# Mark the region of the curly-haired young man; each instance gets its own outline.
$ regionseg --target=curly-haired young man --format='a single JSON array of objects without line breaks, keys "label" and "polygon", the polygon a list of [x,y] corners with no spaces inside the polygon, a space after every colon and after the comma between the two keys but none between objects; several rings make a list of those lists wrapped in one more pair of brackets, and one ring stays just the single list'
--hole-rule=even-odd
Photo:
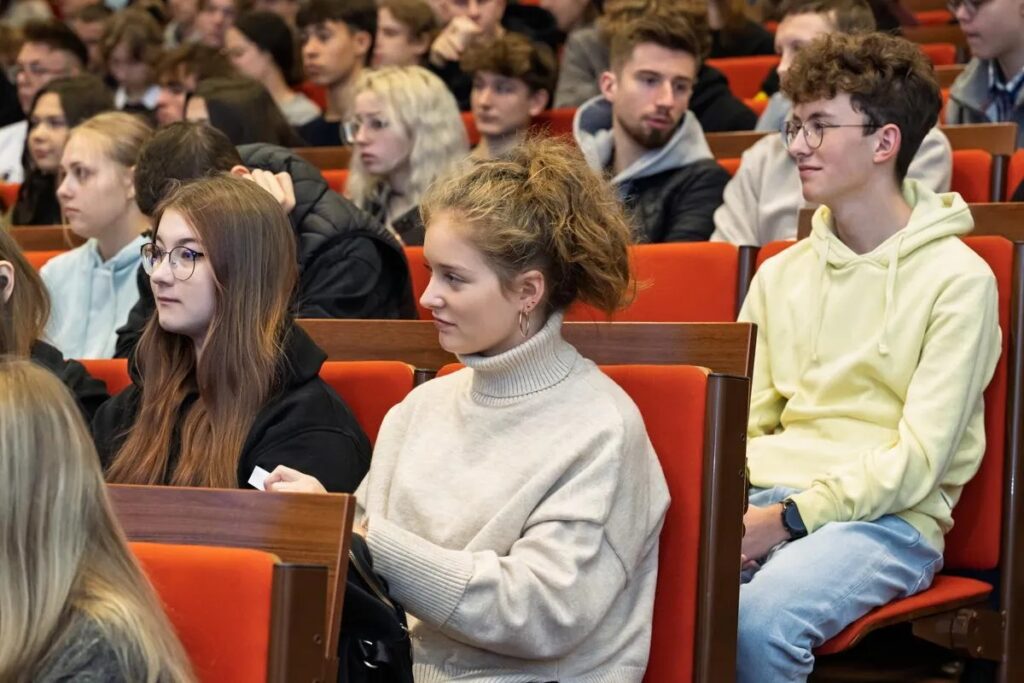
[{"label": "curly-haired young man", "polygon": [[974,226],[968,206],[956,193],[938,194],[906,177],[908,166],[938,113],[941,97],[930,66],[915,45],[885,34],[823,36],[798,54],[782,85],[795,107],[783,135],[797,165],[805,199],[822,205],[814,214],[812,235],[764,264],[755,278],[739,319],[758,324],[757,356],[752,387],[748,450],[751,489],[742,550],[745,569],[740,591],[738,681],[804,681],[814,665],[813,650],[870,609],[927,588],[942,565],[943,538],[953,525],[951,510],[981,462],[985,443],[983,391],[991,378],[1000,352],[996,282],[985,262],[958,238]]}]

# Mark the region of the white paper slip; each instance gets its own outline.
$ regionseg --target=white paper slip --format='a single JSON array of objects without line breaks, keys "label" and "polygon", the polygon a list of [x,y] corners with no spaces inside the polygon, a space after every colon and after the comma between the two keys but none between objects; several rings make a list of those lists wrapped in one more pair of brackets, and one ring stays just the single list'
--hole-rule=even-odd
[{"label": "white paper slip", "polygon": [[256,465],[248,481],[248,483],[257,489],[262,491],[266,491],[264,483],[270,473],[268,471]]}]

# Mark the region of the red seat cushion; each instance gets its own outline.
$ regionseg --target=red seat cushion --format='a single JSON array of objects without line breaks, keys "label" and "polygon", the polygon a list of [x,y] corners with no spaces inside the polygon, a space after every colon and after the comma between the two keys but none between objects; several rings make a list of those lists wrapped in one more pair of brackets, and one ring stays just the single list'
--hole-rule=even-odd
[{"label": "red seat cushion", "polygon": [[720,166],[722,166],[731,176],[735,176],[735,175],[739,169],[741,158],[725,158],[717,160]]},{"label": "red seat cushion", "polygon": [[129,545],[157,593],[188,655],[199,680],[204,683],[248,683],[267,680],[267,665],[270,642],[274,567],[279,562],[273,554],[251,549],[192,546],[135,542]]},{"label": "red seat cushion", "polygon": [[[639,245],[631,249],[638,286],[635,299],[628,307],[613,314],[612,320],[624,322],[730,322],[735,320],[735,304],[738,281],[739,255],[737,246],[724,243],[699,242],[695,243],[672,243]],[[574,321],[599,321],[609,318],[602,312],[580,302],[570,307],[565,320]]]},{"label": "red seat cushion", "polygon": [[766,77],[779,65],[780,57],[776,55],[760,55],[756,56],[707,59],[706,63],[724,74],[728,80],[730,91],[738,98],[742,99],[755,97],[761,90],[761,86]]},{"label": "red seat cushion", "polygon": [[18,192],[20,188],[20,184],[16,183],[10,183],[0,182],[0,205],[0,209],[5,210],[12,208],[16,202]]},{"label": "red seat cushion", "polygon": [[1011,158],[1009,165],[1007,178],[1008,180],[1005,200],[1009,202],[1017,188],[1024,180],[1024,149],[1019,149]]},{"label": "red seat cushion", "polygon": [[41,250],[39,251],[25,251],[24,256],[31,266],[38,271],[47,262],[51,259],[66,252],[63,250]]},{"label": "red seat cushion", "polygon": [[[956,45],[950,43],[931,43],[919,45],[920,49],[931,62],[933,66],[949,66],[957,63]],[[951,18],[947,10],[938,10],[936,11],[945,14],[946,18]],[[939,21],[935,23],[948,23]],[[928,13],[920,13],[927,15]]]},{"label": "red seat cushion", "polygon": [[936,613],[964,605],[982,601],[992,592],[992,586],[981,581],[966,578],[938,575],[929,589],[910,597],[894,601],[872,611],[850,625],[836,636],[815,650],[815,655],[826,655],[838,653],[851,647],[871,631],[888,625],[902,622],[914,616],[923,616],[928,613]]},{"label": "red seat cushion", "polygon": [[768,259],[780,253],[796,243],[795,241],[785,240],[781,240],[768,243],[762,246],[758,251],[756,261],[756,268],[760,268],[763,263]]},{"label": "red seat cushion", "polygon": [[434,320],[430,310],[420,305],[420,298],[427,288],[431,275],[425,260],[423,247],[413,246],[406,246],[404,249],[410,273],[413,293],[420,320]]}]

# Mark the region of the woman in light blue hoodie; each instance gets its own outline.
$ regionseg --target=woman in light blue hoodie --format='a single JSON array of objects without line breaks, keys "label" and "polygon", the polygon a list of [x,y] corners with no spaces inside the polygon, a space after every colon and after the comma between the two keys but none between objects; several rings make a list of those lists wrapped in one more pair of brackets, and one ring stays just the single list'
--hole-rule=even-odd
[{"label": "woman in light blue hoodie", "polygon": [[140,250],[145,241],[141,234],[150,226],[135,202],[134,168],[139,152],[152,133],[150,126],[138,117],[120,111],[96,115],[72,130],[61,160],[62,181],[57,192],[66,224],[76,234],[87,239],[86,244],[50,260],[40,271],[52,299],[51,317],[46,329],[46,337],[69,358],[106,358],[113,357],[117,328],[126,322],[128,313],[138,298],[136,274],[140,261]]}]

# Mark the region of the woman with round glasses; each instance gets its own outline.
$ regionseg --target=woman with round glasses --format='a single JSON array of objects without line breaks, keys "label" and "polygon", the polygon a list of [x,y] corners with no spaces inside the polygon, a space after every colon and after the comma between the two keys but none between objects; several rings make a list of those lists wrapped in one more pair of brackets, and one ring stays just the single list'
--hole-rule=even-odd
[{"label": "woman with round glasses", "polygon": [[143,266],[149,276],[157,311],[149,320],[136,349],[133,384],[101,408],[92,427],[109,482],[118,483],[235,488],[247,487],[254,474],[283,465],[314,474],[330,492],[353,492],[368,469],[371,446],[344,402],[318,376],[326,356],[292,319],[291,304],[297,281],[296,243],[287,216],[272,195],[250,181],[225,175],[199,180],[177,189],[155,213],[153,241],[142,248]]},{"label": "woman with round glasses", "polygon": [[46,332],[48,339],[69,358],[108,358],[114,355],[118,327],[124,324],[139,295],[136,277],[139,261],[139,250],[145,241],[142,234],[150,225],[135,203],[134,168],[142,147],[152,135],[152,129],[141,117],[121,112],[108,112],[91,118],[72,130],[60,161],[61,180],[57,193],[68,228],[77,235],[86,239],[86,243],[47,262],[39,271],[51,295],[52,309]]},{"label": "woman with round glasses", "polygon": [[350,166],[347,193],[352,201],[399,234],[406,245],[423,245],[424,225],[419,215],[419,200],[431,182],[465,159],[469,153],[468,141],[456,101],[447,86],[433,73],[419,66],[407,66],[363,71],[356,83],[352,118],[344,124],[346,137],[355,147]]}]

